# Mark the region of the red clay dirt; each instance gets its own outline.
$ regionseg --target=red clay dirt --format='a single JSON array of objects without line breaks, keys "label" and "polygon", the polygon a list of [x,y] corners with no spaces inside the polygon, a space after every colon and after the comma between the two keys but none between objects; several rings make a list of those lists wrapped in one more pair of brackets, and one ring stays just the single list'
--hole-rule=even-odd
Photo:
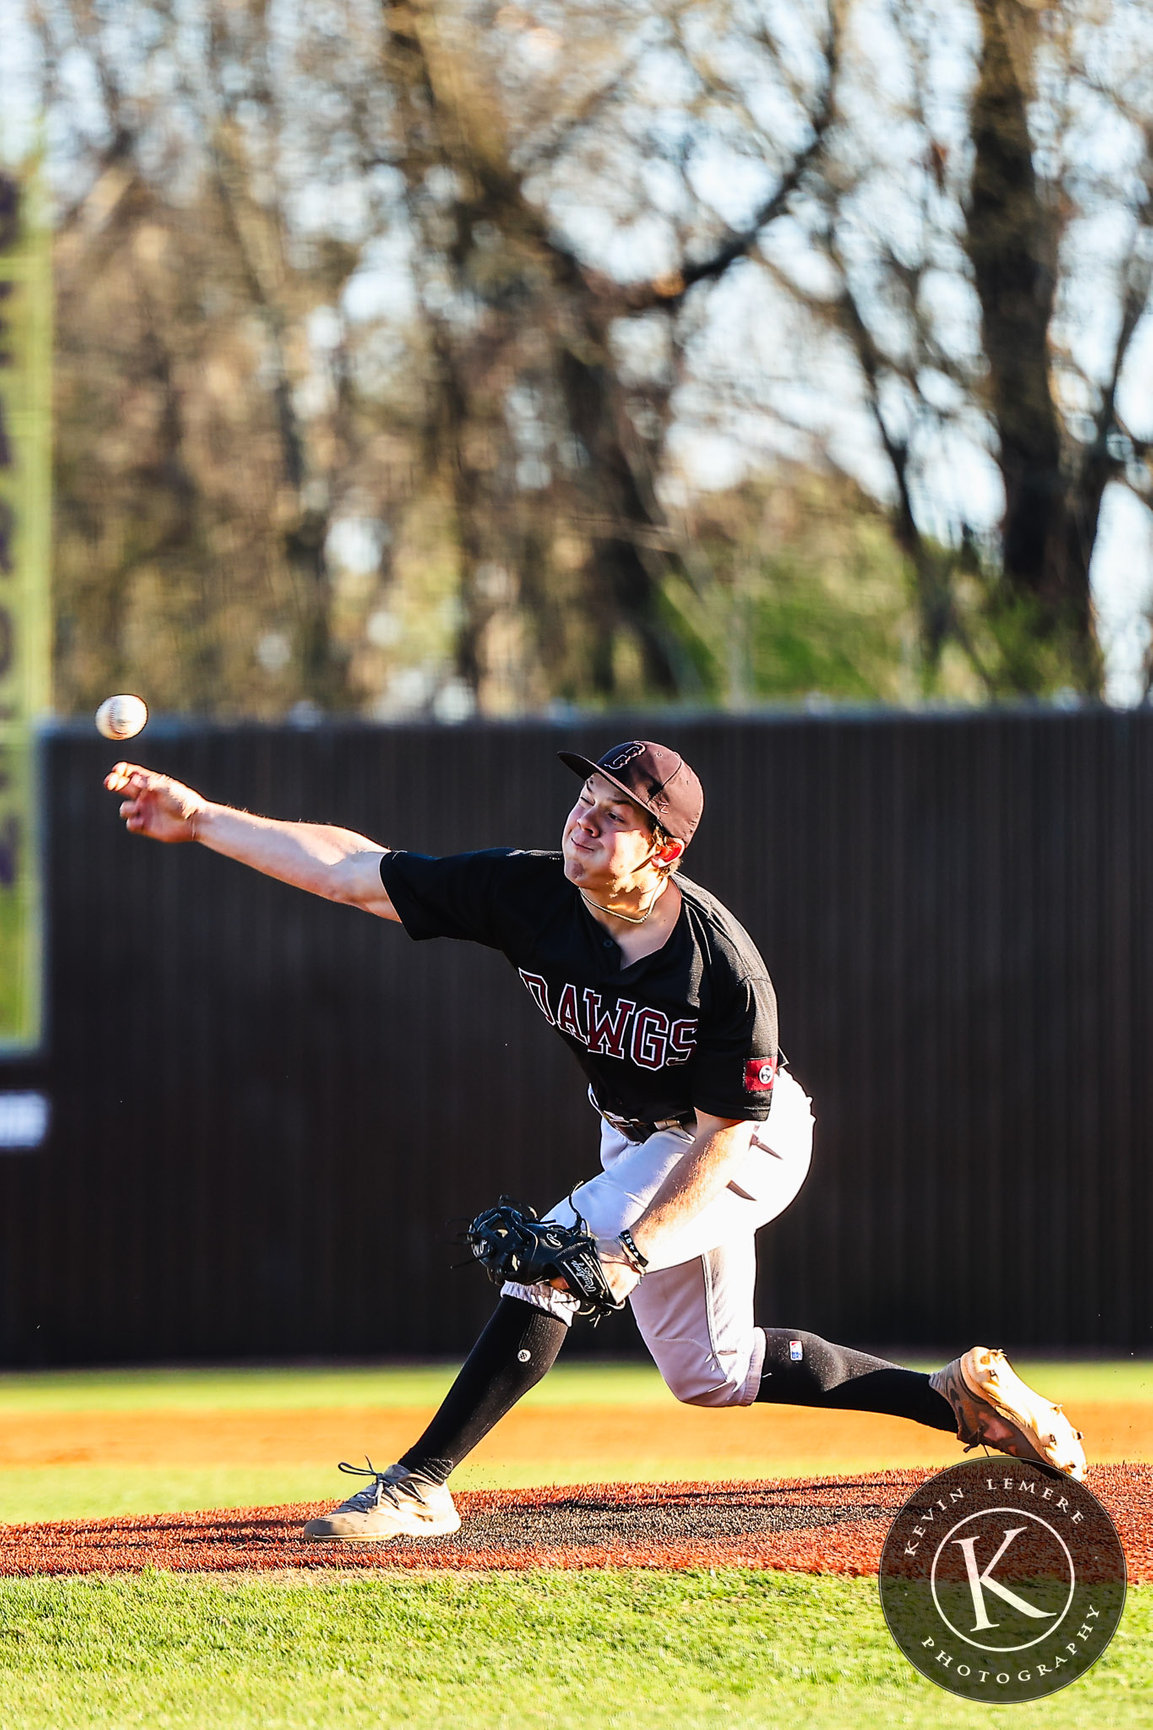
[{"label": "red clay dirt", "polygon": [[[465,1523],[451,1537],[374,1544],[309,1542],[300,1537],[301,1524],[325,1504],[124,1517],[104,1520],[0,1527],[0,1576],[139,1572],[151,1568],[183,1572],[339,1568],[428,1570],[639,1567],[676,1569],[725,1566],[858,1575],[876,1573],[884,1539],[897,1509],[931,1473],[916,1470],[855,1474],[832,1478],[757,1482],[582,1485],[570,1488],[460,1492],[456,1499]],[[1119,1464],[1093,1468],[1087,1481],[1118,1527],[1132,1581],[1153,1581],[1153,1464]]]}]

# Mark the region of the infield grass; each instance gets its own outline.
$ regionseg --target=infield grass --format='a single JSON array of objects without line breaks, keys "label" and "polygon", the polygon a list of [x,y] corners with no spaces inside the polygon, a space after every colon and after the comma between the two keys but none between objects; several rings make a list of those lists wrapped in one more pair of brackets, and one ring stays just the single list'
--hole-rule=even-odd
[{"label": "infield grass", "polygon": [[[551,1730],[560,1723],[700,1730],[724,1727],[880,1730],[880,1726],[988,1730],[990,1711],[958,1701],[918,1675],[895,1649],[881,1618],[875,1582],[726,1570],[676,1574],[625,1570],[604,1572],[393,1576],[146,1576],[0,1582],[0,1714],[5,1730],[310,1730],[314,1727],[467,1726],[482,1730]],[[1061,1693],[993,1719],[1055,1730],[1148,1726],[1153,1716],[1148,1660],[1153,1632],[1153,1588],[1132,1591],[1121,1628],[1096,1668]]]},{"label": "infield grass", "polygon": [[[0,1375],[0,1523],[337,1500],[348,1490],[334,1465],[370,1450],[378,1463],[388,1463],[419,1434],[456,1371],[453,1364],[404,1366],[216,1368],[25,1373]],[[464,1465],[453,1480],[455,1488],[514,1487],[553,1483],[795,1477],[909,1465],[938,1469],[958,1457],[950,1436],[873,1416],[757,1406],[741,1413],[714,1413],[677,1405],[650,1364],[577,1362],[561,1363]],[[1153,1458],[1153,1366],[1148,1363],[1025,1363],[1021,1372],[1083,1416],[1091,1451],[1098,1458]]]},{"label": "infield grass", "polygon": [[[882,1730],[984,1730],[999,1716],[955,1700],[915,1673],[893,1645],[881,1618],[875,1581],[728,1570],[667,1574],[644,1570],[451,1574],[309,1573],[0,1579],[0,1730],[360,1730],[360,1726],[548,1730],[567,1724],[621,1725],[628,1730]],[[391,1412],[404,1424],[435,1405],[454,1371],[440,1367],[165,1370],[0,1376],[0,1437],[41,1424],[49,1461],[0,1471],[0,1520],[313,1499],[328,1488],[332,1463],[279,1458],[275,1452],[301,1412],[347,1412],[352,1431]],[[1101,1662],[1081,1681],[1049,1699],[999,1715],[1043,1730],[1128,1729],[1153,1724],[1153,1586],[1132,1589],[1121,1629]],[[615,1411],[639,1413],[646,1446],[660,1447],[677,1408],[650,1367],[575,1363],[560,1366],[524,1405],[557,1415],[567,1431]],[[1024,1374],[1070,1402],[1153,1404],[1153,1368],[1146,1364],[1020,1364]],[[176,1439],[173,1458],[76,1459],[85,1419],[121,1413]],[[256,1462],[180,1458],[180,1437],[213,1411],[235,1425],[232,1435],[261,1439],[267,1456]],[[660,1455],[613,1454],[612,1425],[598,1432],[587,1464],[605,1479],[662,1475]],[[549,1460],[494,1456],[459,1474],[466,1483],[549,1482]],[[716,1477],[716,1460],[703,1452],[663,1476]],[[702,1436],[720,1436],[724,1415],[701,1413]],[[892,1460],[861,1457],[858,1469],[879,1469]]]},{"label": "infield grass", "polygon": [[[285,1410],[306,1407],[418,1407],[438,1404],[460,1366],[455,1363],[413,1365],[186,1367],[0,1373],[0,1413],[142,1410]],[[589,1362],[563,1362],[522,1402],[527,1405],[576,1406],[592,1404],[667,1405],[671,1398],[653,1365],[645,1362]],[[1153,1401],[1153,1360],[1069,1361],[1013,1359],[1024,1379],[1058,1389],[1065,1400]],[[930,1371],[940,1363],[901,1358],[911,1367]]]}]

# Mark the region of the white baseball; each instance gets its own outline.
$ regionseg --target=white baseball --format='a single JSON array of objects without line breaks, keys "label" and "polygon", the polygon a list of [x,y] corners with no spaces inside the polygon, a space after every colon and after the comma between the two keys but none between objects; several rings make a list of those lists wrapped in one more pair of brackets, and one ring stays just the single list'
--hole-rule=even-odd
[{"label": "white baseball", "polygon": [[120,741],[132,738],[142,730],[148,720],[148,709],[146,703],[138,696],[130,694],[118,694],[105,699],[96,711],[95,722],[100,733],[108,739]]}]

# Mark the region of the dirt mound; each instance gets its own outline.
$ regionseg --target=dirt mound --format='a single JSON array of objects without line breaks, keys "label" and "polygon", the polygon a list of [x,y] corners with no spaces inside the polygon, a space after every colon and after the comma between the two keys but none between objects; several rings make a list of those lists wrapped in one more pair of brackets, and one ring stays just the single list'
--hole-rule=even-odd
[{"label": "dirt mound", "polygon": [[[463,1492],[456,1497],[464,1523],[452,1537],[373,1544],[309,1542],[300,1537],[301,1525],[323,1505],[228,1510],[0,1527],[0,1575],[117,1573],[156,1568],[183,1572],[287,1568],[482,1569],[624,1567],[677,1568],[727,1566],[854,1574],[875,1574],[886,1533],[898,1508],[930,1473],[894,1471],[823,1479],[761,1482],[584,1485],[573,1488]],[[1131,1580],[1153,1581],[1153,1464],[1122,1464],[1095,1468],[1088,1484],[1113,1517],[1125,1547]]]}]

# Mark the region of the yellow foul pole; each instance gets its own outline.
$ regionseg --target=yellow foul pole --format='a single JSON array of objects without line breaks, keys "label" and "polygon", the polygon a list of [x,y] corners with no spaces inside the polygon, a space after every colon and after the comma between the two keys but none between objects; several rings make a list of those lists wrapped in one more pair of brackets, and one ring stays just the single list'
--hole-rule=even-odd
[{"label": "yellow foul pole", "polygon": [[51,236],[36,165],[0,170],[0,1053],[33,1052],[42,1044],[44,935],[36,724],[49,712],[51,691],[50,598],[51,501],[52,280]]}]

